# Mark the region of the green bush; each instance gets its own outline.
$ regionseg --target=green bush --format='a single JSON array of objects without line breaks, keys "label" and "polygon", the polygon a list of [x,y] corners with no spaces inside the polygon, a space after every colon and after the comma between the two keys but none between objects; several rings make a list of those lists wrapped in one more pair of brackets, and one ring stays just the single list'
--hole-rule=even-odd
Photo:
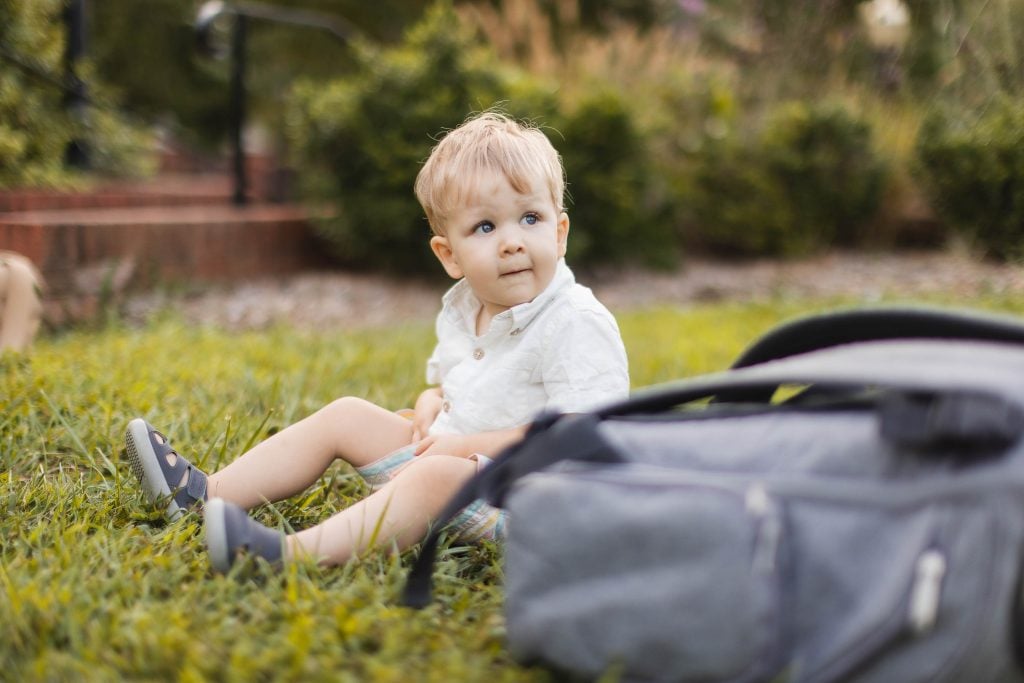
[{"label": "green bush", "polygon": [[79,64],[78,75],[86,84],[90,104],[82,117],[73,116],[64,108],[63,59],[65,36],[61,16],[65,3],[60,0],[0,2],[0,46],[4,51],[0,73],[0,186],[61,186],[73,183],[76,179],[64,166],[65,152],[71,140],[84,140],[89,155],[90,171],[103,174],[140,174],[152,170],[154,158],[152,136],[127,122],[114,103],[107,87],[95,77],[89,64]]},{"label": "green bush", "polygon": [[[67,181],[62,168],[65,147],[71,138],[71,130],[61,105],[62,92],[37,73],[58,73],[64,44],[59,19],[64,4],[59,0],[39,0],[38,2],[0,3],[0,43],[6,52],[0,72],[0,187],[25,184],[50,185]],[[9,60],[14,56],[24,64],[20,67]]]},{"label": "green bush", "polygon": [[560,100],[556,88],[546,88],[520,70],[504,67],[467,32],[463,31],[448,2],[433,7],[399,46],[379,51],[363,45],[359,51],[359,67],[354,75],[325,85],[309,82],[294,89],[287,126],[306,199],[334,205],[336,217],[319,222],[318,229],[342,263],[409,273],[439,272],[428,245],[429,227],[412,191],[415,177],[434,143],[433,135],[459,125],[471,113],[496,106],[514,117],[535,121],[562,153],[569,183],[567,206],[575,228],[569,241],[572,264],[582,266],[633,260],[661,266],[675,262],[674,226],[660,217],[651,193],[651,173],[645,137],[636,127],[628,101],[616,91],[598,88],[571,106]]},{"label": "green bush", "polygon": [[319,222],[318,229],[344,263],[408,272],[430,272],[437,269],[428,245],[429,228],[412,190],[416,174],[434,143],[430,136],[459,125],[469,112],[490,107],[505,98],[504,81],[492,64],[460,29],[451,8],[443,4],[430,11],[398,47],[379,51],[364,45],[359,52],[360,69],[354,76],[324,85],[309,83],[296,89],[288,122],[289,136],[299,156],[300,180],[307,198],[334,203],[337,217]]},{"label": "green bush", "polygon": [[1001,259],[1024,259],[1024,99],[999,96],[981,113],[936,109],[924,120],[917,142],[918,172],[940,218],[972,240],[990,256]]},{"label": "green bush", "polygon": [[885,167],[872,149],[870,127],[846,111],[836,106],[786,103],[772,111],[759,131],[749,138],[731,130],[719,136],[707,136],[691,160],[690,207],[695,235],[690,238],[698,245],[719,253],[743,255],[801,255],[829,245],[858,243],[860,232],[879,208]]},{"label": "green bush", "polygon": [[567,118],[560,129],[564,139],[561,144],[569,191],[567,207],[572,223],[568,251],[569,260],[575,265],[597,265],[636,261],[647,265],[667,267],[675,264],[677,259],[676,231],[661,204],[652,198],[651,160],[643,137],[636,127],[628,104],[621,94],[611,89],[597,92],[585,98]]}]

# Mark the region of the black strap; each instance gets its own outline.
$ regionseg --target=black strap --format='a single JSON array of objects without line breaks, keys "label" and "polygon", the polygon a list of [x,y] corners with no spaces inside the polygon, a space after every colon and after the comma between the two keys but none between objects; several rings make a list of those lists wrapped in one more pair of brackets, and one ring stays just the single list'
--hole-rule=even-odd
[{"label": "black strap", "polygon": [[436,521],[435,526],[422,545],[420,553],[411,569],[401,602],[409,607],[422,608],[431,602],[432,576],[438,544],[445,525],[467,506],[479,498],[497,507],[502,507],[507,493],[513,483],[528,474],[539,471],[563,460],[614,463],[623,461],[622,457],[603,440],[597,430],[600,417],[594,414],[563,415],[555,413],[543,413],[534,421],[523,440],[507,448],[498,455],[491,464],[466,483],[449,502]]},{"label": "black strap", "polygon": [[920,451],[947,449],[965,458],[981,457],[1000,452],[1018,441],[1024,431],[1024,411],[1014,403],[1002,397],[968,392],[907,392],[895,391],[884,394],[877,407],[881,436],[891,443]]}]

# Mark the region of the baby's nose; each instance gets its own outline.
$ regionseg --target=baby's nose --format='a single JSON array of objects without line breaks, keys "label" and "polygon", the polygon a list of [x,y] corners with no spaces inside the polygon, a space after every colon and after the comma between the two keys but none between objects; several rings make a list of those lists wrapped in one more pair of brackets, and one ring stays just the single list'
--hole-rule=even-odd
[{"label": "baby's nose", "polygon": [[516,230],[509,230],[504,233],[501,244],[502,252],[507,253],[514,253],[523,250],[524,244],[520,231]]}]

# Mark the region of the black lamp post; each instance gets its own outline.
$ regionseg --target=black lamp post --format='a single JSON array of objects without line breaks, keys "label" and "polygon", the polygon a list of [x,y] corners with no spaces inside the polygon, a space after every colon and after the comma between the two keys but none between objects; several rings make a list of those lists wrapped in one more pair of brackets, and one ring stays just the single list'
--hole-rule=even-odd
[{"label": "black lamp post", "polygon": [[[64,97],[64,106],[77,125],[84,127],[86,122],[88,100],[85,82],[77,74],[77,64],[84,55],[86,48],[86,17],[85,0],[71,0],[65,5],[64,18],[67,33],[67,37],[63,63],[67,87]],[[65,153],[65,161],[71,168],[86,169],[89,165],[88,144],[80,137],[81,130],[68,144]]]},{"label": "black lamp post", "polygon": [[246,63],[246,51],[247,17],[242,14],[235,14],[231,42],[231,56],[230,109],[229,113],[233,150],[233,172],[236,180],[233,195],[233,201],[237,206],[246,203],[247,180],[246,176],[243,135],[246,116],[246,87],[245,83]]}]

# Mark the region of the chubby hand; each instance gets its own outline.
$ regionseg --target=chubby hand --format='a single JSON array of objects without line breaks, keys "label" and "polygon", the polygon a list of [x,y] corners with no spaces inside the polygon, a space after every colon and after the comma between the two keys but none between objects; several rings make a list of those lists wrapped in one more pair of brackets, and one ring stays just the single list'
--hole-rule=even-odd
[{"label": "chubby hand", "polygon": [[467,458],[475,453],[469,438],[463,435],[447,434],[446,435],[426,436],[420,441],[414,453],[415,456],[447,455]]},{"label": "chubby hand", "polygon": [[421,393],[414,406],[413,429],[413,442],[419,441],[427,436],[428,431],[442,408],[444,400],[440,388],[434,387]]}]

